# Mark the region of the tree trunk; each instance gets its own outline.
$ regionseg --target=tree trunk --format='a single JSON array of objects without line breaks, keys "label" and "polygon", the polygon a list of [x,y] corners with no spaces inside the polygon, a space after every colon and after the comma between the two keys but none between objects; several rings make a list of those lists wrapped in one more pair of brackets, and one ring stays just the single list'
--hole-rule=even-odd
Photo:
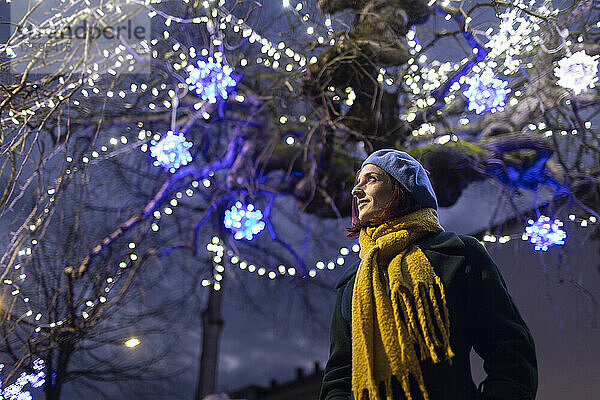
[{"label": "tree trunk", "polygon": [[200,364],[196,391],[194,399],[200,400],[208,394],[215,393],[218,363],[219,343],[223,325],[222,313],[221,308],[223,296],[223,284],[224,278],[220,282],[221,286],[220,290],[210,289],[208,303],[206,308],[202,313],[202,318],[203,328]]},{"label": "tree trunk", "polygon": [[46,365],[48,372],[46,378],[46,382],[44,386],[45,400],[60,400],[63,383],[64,383],[68,365],[75,346],[69,341],[58,346],[58,350],[56,356],[56,364],[55,368],[52,368],[52,357],[48,357],[46,361]]}]

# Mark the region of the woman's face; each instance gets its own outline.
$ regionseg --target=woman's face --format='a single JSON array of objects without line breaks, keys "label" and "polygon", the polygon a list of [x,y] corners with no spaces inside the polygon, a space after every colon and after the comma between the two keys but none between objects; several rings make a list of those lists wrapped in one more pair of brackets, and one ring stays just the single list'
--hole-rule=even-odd
[{"label": "woman's face", "polygon": [[359,174],[356,184],[352,190],[352,194],[357,200],[359,219],[361,223],[375,223],[381,219],[386,208],[389,207],[389,202],[392,200],[394,192],[394,182],[392,177],[386,172],[378,166],[371,164],[367,164],[362,169]]}]

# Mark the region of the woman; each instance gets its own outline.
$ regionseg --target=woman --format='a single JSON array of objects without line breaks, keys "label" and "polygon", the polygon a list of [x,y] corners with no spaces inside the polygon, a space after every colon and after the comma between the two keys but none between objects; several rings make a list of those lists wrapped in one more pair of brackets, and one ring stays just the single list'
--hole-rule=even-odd
[{"label": "woman", "polygon": [[[537,388],[537,367],[533,339],[511,298],[498,269],[486,251],[475,238],[443,231],[437,219],[437,201],[425,169],[408,154],[392,149],[375,151],[363,162],[352,191],[353,199],[352,227],[348,228],[350,237],[359,235],[361,264],[347,270],[336,285],[338,293],[331,326],[331,346],[320,395],[321,400],[363,399],[452,400],[480,399],[499,400],[534,399]],[[471,347],[483,358],[487,376],[477,389],[471,376],[470,359]]]}]

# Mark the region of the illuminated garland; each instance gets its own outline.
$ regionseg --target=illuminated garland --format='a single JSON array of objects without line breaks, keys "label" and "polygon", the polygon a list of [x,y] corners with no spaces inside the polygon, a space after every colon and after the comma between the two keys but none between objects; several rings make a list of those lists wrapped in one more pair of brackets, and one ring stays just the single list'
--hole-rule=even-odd
[{"label": "illuminated garland", "polygon": [[[128,245],[129,251],[126,259],[118,263],[119,268],[116,274],[106,278],[106,285],[103,290],[104,294],[95,299],[88,300],[85,304],[86,308],[80,313],[86,320],[90,315],[90,310],[94,307],[108,301],[107,295],[123,272],[130,264],[139,258],[135,252],[136,243],[130,241]],[[77,160],[70,156],[66,157],[67,167],[64,172],[69,175],[79,170],[75,163],[92,164],[102,157],[111,157],[110,146],[125,145],[129,144],[129,140],[125,135],[119,138],[113,137],[109,139],[107,144],[100,147],[99,151],[94,150]],[[150,137],[160,141],[160,135],[153,134],[150,130],[140,129],[137,143],[131,143],[132,147],[140,147],[141,152],[146,152],[148,148],[147,142]],[[26,307],[29,308],[30,299],[24,295],[15,279],[5,278],[2,283],[13,288],[11,295],[20,297]],[[44,328],[52,328],[63,325],[64,320],[58,320],[38,325],[34,330],[37,334]],[[31,246],[26,246],[18,251],[18,256],[25,257],[32,255],[32,248],[38,244],[37,239],[31,239]],[[50,207],[54,204],[56,189],[51,187],[47,192],[49,196],[48,201],[43,211],[46,215],[50,212]],[[172,213],[171,207],[177,206],[177,199],[184,195],[179,191],[162,210],[166,214]],[[14,267],[15,272],[19,274],[17,278],[22,282],[27,276],[20,263],[17,263]],[[22,317],[33,317],[33,309],[28,309]],[[32,224],[27,227],[32,232],[37,231],[38,225]],[[159,230],[158,223],[153,223],[150,228],[155,232]],[[40,312],[34,316],[34,321],[40,321],[43,316]],[[210,186],[210,179],[204,179],[202,182],[205,188]],[[193,190],[189,188],[184,191],[187,196],[193,196]],[[158,210],[154,212],[155,219],[160,219],[162,213]],[[191,186],[196,188],[200,186],[198,181],[192,181]],[[143,123],[139,122],[138,127],[143,129]]]},{"label": "illuminated garland", "polygon": [[[543,20],[525,11],[534,10],[537,15],[546,17],[556,14],[558,10],[549,9],[545,3],[537,5],[534,0],[527,3],[522,0],[515,0],[506,11],[499,15],[500,23],[497,27],[491,27],[485,31],[475,30],[478,40],[484,37],[488,40],[482,45],[488,53],[486,58],[473,66],[472,70],[476,74],[489,69],[498,69],[504,67],[502,74],[510,75],[533,67],[533,63],[518,59],[521,55],[531,53],[535,46],[541,45],[541,38],[539,34]],[[406,37],[410,52],[413,57],[408,60],[408,70],[403,77],[403,84],[409,87],[413,96],[412,106],[408,107],[404,113],[400,115],[401,119],[410,122],[414,121],[419,111],[435,104],[436,100],[433,96],[436,90],[456,72],[469,62],[469,58],[465,57],[458,63],[447,62],[443,63],[436,60],[428,60],[427,54],[421,54],[422,48],[419,44],[414,30],[409,30]],[[459,81],[454,82],[448,89],[448,94],[443,97],[445,104],[456,100],[456,93],[466,81],[462,76]],[[428,135],[434,134],[436,130],[419,128],[412,131],[413,136]],[[517,90],[512,97],[506,100],[512,107],[518,103],[518,98],[523,94]],[[470,123],[469,118],[463,116],[460,121],[461,126]],[[439,2],[443,6],[448,6],[452,1],[444,0]],[[452,15],[448,13],[444,17],[446,21],[453,19]],[[467,17],[464,21],[467,27],[471,21],[471,17]],[[473,47],[473,53],[477,54],[480,49]],[[377,81],[383,82],[381,73]],[[433,4],[436,0],[432,0],[429,5]]]},{"label": "illuminated garland", "polygon": [[[566,238],[566,233],[559,227],[562,227],[562,222],[555,220],[550,223],[550,219],[544,216],[540,216],[537,221],[529,220],[528,225],[532,226],[537,222],[536,226],[538,230],[537,236],[533,231],[531,233],[526,230],[523,234],[501,235],[493,235],[489,233],[483,235],[482,242],[504,244],[512,240],[520,238],[523,241],[531,242],[531,237],[537,237],[536,241],[532,243],[536,248],[534,249],[545,251],[553,245],[549,243],[561,244],[565,244],[560,242]],[[569,222],[575,223],[584,228],[598,223],[598,219],[594,216],[586,218],[577,217],[574,213],[567,216]],[[548,239],[537,240],[546,235],[548,233],[551,235]],[[539,232],[541,229],[548,229],[549,232]],[[544,224],[548,224],[547,228],[542,227]],[[545,250],[543,243],[547,241]],[[554,229],[552,226],[553,224],[557,226]]]},{"label": "illuminated garland", "polygon": [[[232,250],[227,250],[227,255],[232,265],[238,265],[239,269],[250,273],[257,272],[257,275],[266,277],[272,280],[280,277],[291,276],[295,276],[297,272],[296,267],[281,264],[276,267],[269,267],[260,265],[260,263],[252,263],[246,260]],[[205,248],[213,254],[213,262],[216,264],[214,270],[213,280],[206,279],[202,280],[202,286],[208,286],[212,284],[215,290],[220,290],[220,283],[224,269],[222,262],[224,255],[225,249],[223,241],[215,235]],[[334,259],[317,261],[307,272],[308,277],[315,278],[319,270],[333,270],[338,266],[344,265],[347,257],[351,254],[350,251],[357,253],[361,250],[359,244],[353,244],[351,250],[346,247],[340,248],[338,256]]]},{"label": "illuminated garland", "polygon": [[[282,42],[276,45],[259,34],[245,23],[243,19],[239,19],[222,7],[225,2],[219,1],[219,7],[214,7],[207,2],[202,3],[203,7],[210,12],[212,18],[219,17],[222,21],[222,29],[225,23],[231,24],[234,32],[238,32],[251,43],[256,43],[262,45],[261,52],[272,59],[272,62],[258,57],[257,63],[277,69],[281,63],[277,60],[282,56],[287,56],[301,67],[305,66],[307,62],[306,57],[288,47]],[[114,59],[113,65],[109,65],[102,73],[95,73],[85,78],[86,87],[80,89],[81,94],[86,98],[93,94],[100,93],[95,84],[107,73],[115,75],[117,69],[123,67],[124,60],[133,67],[136,62],[136,57],[122,57],[127,48],[121,44],[112,49],[107,49],[103,52],[105,57]],[[34,115],[36,109],[43,108],[54,108],[58,101],[62,101],[64,93],[60,92],[56,96],[37,103],[36,108],[17,113],[10,112],[11,116],[1,121],[7,124],[21,125]],[[165,26],[170,27],[173,22],[180,23],[207,24],[210,20],[209,16],[196,17],[189,19],[173,16],[160,11],[148,4],[142,4],[152,11],[148,14],[151,18],[159,15],[165,18]],[[140,90],[144,91],[149,90],[155,97],[159,97],[160,91],[166,89],[166,83],[159,87],[149,88],[146,83],[132,83],[129,88],[130,93],[135,94]],[[180,70],[188,64],[188,56],[196,57],[196,50],[192,47],[189,55],[184,52],[179,53],[180,62],[174,62],[173,66],[175,70]],[[106,92],[106,96],[110,98],[117,96],[123,98],[128,95],[124,90],[114,91],[110,90]],[[162,105],[167,109],[172,107],[172,101],[164,100]],[[214,59],[216,64],[222,60],[221,53],[217,52]],[[213,38],[213,44],[219,47],[222,43],[222,39]],[[155,102],[149,102],[148,107],[152,110],[156,110],[158,106]],[[158,58],[158,51],[147,49],[153,58]],[[74,82],[65,87],[64,92],[77,87]],[[171,35],[168,30],[163,30],[163,36],[166,41]],[[184,50],[178,42],[173,47],[174,51]],[[200,50],[201,56],[207,56],[209,53],[207,49]],[[152,39],[150,44],[154,46],[158,44],[158,39]],[[80,105],[79,100],[72,98],[73,105]],[[288,72],[294,70],[288,63],[285,68]],[[247,59],[241,59],[241,66],[247,65]],[[175,92],[170,89],[169,94],[171,98],[175,97]],[[236,96],[236,101],[243,101],[243,96]],[[310,63],[316,62],[316,57],[312,57]],[[210,101],[211,96],[205,94],[206,98]],[[19,117],[23,117],[23,121],[19,121]],[[330,44],[335,43],[332,38]],[[200,109],[201,104],[195,108]]]},{"label": "illuminated garland", "polygon": [[[524,63],[516,57],[524,53],[532,51],[534,47],[541,43],[540,35],[536,32],[540,32],[540,25],[543,21],[539,18],[523,11],[527,6],[531,7],[535,5],[536,1],[531,1],[527,4],[522,0],[514,0],[511,5],[502,13],[498,17],[500,21],[497,29],[490,28],[486,33],[489,39],[485,46],[489,51],[488,56],[490,60],[499,60],[504,68],[503,74],[507,75],[514,74],[521,68],[531,68],[532,65]],[[551,15],[551,10],[546,7],[546,4],[542,4],[535,10],[539,14],[545,16]]]},{"label": "illuminated garland", "polygon": [[[289,276],[295,276],[297,272],[295,266],[287,266],[282,264],[276,267],[261,266],[260,263],[253,263],[245,259],[232,250],[226,250],[224,243],[219,237],[215,236],[210,243],[207,244],[206,249],[213,254],[213,261],[216,265],[214,271],[213,281],[206,279],[202,280],[202,286],[208,286],[213,284],[215,290],[219,290],[224,270],[222,263],[226,251],[231,265],[238,265],[239,269],[252,273],[256,272],[260,277],[264,276],[272,280],[278,278]],[[335,259],[317,261],[314,266],[308,270],[308,277],[313,278],[317,276],[319,270],[333,270],[338,266],[344,265],[346,257],[350,254],[350,250],[346,247],[341,247],[339,254]],[[507,235],[499,235],[485,234],[482,239],[482,242],[505,244],[512,240],[519,238],[524,241],[530,241],[531,235],[526,233],[521,234]],[[569,221],[576,222],[582,227],[598,223],[596,217],[592,216],[586,219],[578,218],[572,213],[569,217]],[[357,253],[361,250],[359,244],[354,244],[351,248],[352,253]],[[543,245],[540,246],[536,245],[535,250],[545,250]],[[554,244],[561,244],[559,240]],[[546,244],[546,250],[550,245]]]},{"label": "illuminated garland", "polygon": [[[271,279],[286,276],[293,276],[297,273],[295,267],[291,266],[280,265],[276,268],[256,265],[245,260],[231,250],[227,250],[227,254],[230,258],[231,264],[238,265],[241,270],[246,270],[251,273],[256,272],[260,276],[265,276]],[[137,256],[135,252],[136,245],[133,241],[128,244],[129,250],[128,259],[120,262],[117,274],[106,279],[107,284],[104,290],[105,294],[94,300],[89,300],[85,303],[87,307],[82,313],[83,318],[88,318],[90,310],[99,304],[107,301],[107,296],[120,275],[128,267],[130,262],[137,260]],[[212,284],[214,290],[219,290],[224,268],[220,263],[224,255],[225,249],[221,240],[215,236],[207,246],[207,250],[214,253],[213,260],[216,264],[212,280],[205,279],[201,282],[204,287]],[[343,246],[335,260],[323,260],[316,262],[314,267],[307,270],[308,277],[315,278],[319,270],[332,270],[339,266],[344,265],[346,256],[350,255],[350,250]],[[183,192],[178,192],[161,211],[157,209],[154,213],[155,222],[151,226],[152,231],[157,232],[159,229],[158,220],[161,219],[162,214],[171,215],[174,207],[178,205],[178,199],[183,198]],[[152,136],[156,139],[160,139],[160,135],[154,134],[148,130],[140,129],[137,146],[141,145],[140,150],[145,152],[148,148],[147,143],[148,137]],[[484,242],[497,242],[502,244],[519,237],[519,235],[506,235],[498,236],[487,234],[482,238]],[[586,219],[578,218],[571,214],[568,221],[579,223],[582,227],[597,223],[597,219],[593,215]],[[99,152],[93,151],[80,159],[84,163],[88,163],[99,156]],[[198,188],[200,185],[198,181],[193,181],[185,191],[186,196],[191,197],[194,192],[192,188]],[[109,143],[114,146],[120,143],[124,145],[128,143],[128,139],[122,135],[120,139],[110,138]],[[19,255],[26,256],[31,254],[31,246],[20,250]],[[20,293],[17,286],[9,279],[3,282],[14,286],[13,296]],[[62,325],[64,321],[60,320],[45,325],[51,328]],[[209,178],[202,179],[202,184],[206,189],[212,185]],[[351,249],[355,254],[361,249],[358,244],[354,244]],[[529,239],[529,235],[523,234],[520,238],[525,241]],[[108,146],[102,146],[100,151],[107,152]],[[39,321],[42,315],[37,313],[35,320]],[[31,316],[33,311],[29,310],[25,316]],[[72,157],[67,157],[67,162],[73,162]],[[23,298],[25,303],[29,302],[29,298]],[[35,331],[39,332],[42,328],[38,326]],[[32,245],[38,244],[34,238]],[[137,124],[142,129],[143,123]],[[21,267],[16,264],[15,269]],[[49,193],[54,194],[51,188]]]},{"label": "illuminated garland", "polygon": [[[208,2],[203,2],[203,7],[209,10],[212,18],[220,16],[222,23],[218,28],[222,30],[226,23],[233,26],[234,32],[238,32],[251,43],[261,44],[261,52],[265,54],[263,57],[257,58],[256,62],[275,69],[279,67],[281,57],[287,57],[295,62],[293,67],[291,62],[285,66],[286,71],[304,67],[307,62],[307,57],[286,46],[283,42],[275,44],[259,34],[242,20],[236,18],[228,11],[220,7],[213,8]],[[411,89],[413,95],[429,92],[438,87],[441,81],[458,68],[460,64],[450,63],[436,65],[435,61],[430,63],[424,54],[418,54],[422,49],[416,38],[415,32],[411,30],[407,36],[410,53],[414,57],[408,61],[410,71],[405,82]],[[111,69],[122,63],[121,56],[126,50],[124,46],[117,46],[109,52],[114,62],[105,72],[94,74],[87,79],[88,86],[80,90],[86,98],[92,93],[98,94],[98,89],[93,85],[101,79],[103,73],[108,73],[112,75]],[[176,42],[173,46],[173,51],[183,61],[172,64],[175,70],[184,69],[188,62],[189,57],[195,58],[196,51],[193,47],[186,51]],[[294,275],[296,270],[292,267],[281,266],[277,268],[253,267],[261,275],[267,275],[271,280],[277,276]],[[146,5],[156,15],[162,15],[165,19],[165,26],[169,27],[172,22],[197,24],[210,22],[209,16],[198,17],[191,19],[182,19],[159,12]],[[316,276],[318,270],[326,269],[334,269],[336,265],[342,265],[345,256],[342,252],[346,248],[342,248],[336,261],[319,262],[307,272],[310,277]],[[144,83],[130,84],[129,91],[133,94],[139,90],[151,92],[155,97],[159,97],[161,91],[167,90],[167,85],[163,83],[157,87],[150,88]],[[90,308],[99,303],[106,302],[106,297],[122,270],[118,270],[116,276],[107,278],[107,284],[104,289],[105,295],[87,302],[86,305]],[[141,129],[138,144],[143,152],[148,150],[147,142],[151,136],[157,142],[162,136]],[[414,131],[412,135],[429,135],[435,133],[435,125],[426,122]],[[127,268],[130,262],[137,259],[135,252],[136,243],[128,243],[130,251],[127,259],[118,264],[121,269]],[[81,162],[88,163],[99,157],[101,153],[109,151],[107,146],[102,146],[101,152],[94,151],[82,158]],[[433,96],[416,99],[417,108],[425,108],[433,104]],[[163,210],[163,214],[172,214],[172,207],[177,206],[177,198],[181,198],[182,194],[180,191]],[[392,77],[386,76],[387,70],[381,69],[377,78],[378,82],[384,82],[390,86],[393,82]],[[497,236],[485,235],[484,241],[497,241],[503,243],[510,240],[511,236]],[[22,124],[17,118],[28,118],[29,114],[24,112],[7,118],[14,124]],[[232,264],[239,264],[240,268],[249,270],[252,265],[244,261],[240,261],[238,256],[228,251],[228,256],[237,257],[238,262]],[[44,103],[40,103],[39,107],[53,107],[62,94],[58,94],[56,99],[49,99]],[[111,98],[115,96],[125,98],[126,94],[124,90],[106,92],[106,96]],[[416,118],[416,109],[412,109],[401,117],[410,122]],[[124,135],[119,138],[110,138],[110,145],[116,145],[120,142],[126,145],[127,139]],[[18,287],[11,279],[6,279],[4,283],[13,287],[13,296],[20,294]],[[455,136],[444,135],[438,138],[438,143],[442,144],[455,140]],[[356,97],[353,90],[349,87],[346,103],[349,107]],[[20,256],[26,256],[31,254],[31,247],[27,246],[18,252]],[[218,47],[222,44],[222,38],[212,37],[212,44]],[[586,220],[580,220],[581,224],[596,223],[595,218],[591,217]],[[173,107],[173,101],[165,100],[161,104],[166,108]],[[284,139],[288,145],[293,145],[296,141],[290,136]],[[293,8],[298,12],[302,9],[302,3],[298,2]],[[205,179],[201,181],[205,187],[209,187],[211,183],[209,179]],[[281,115],[280,120],[282,124],[288,121],[290,117]],[[154,222],[151,229],[155,232],[159,230],[158,222]],[[208,49],[200,49],[201,56],[208,56]],[[52,327],[62,324],[62,321],[51,322],[48,326]],[[189,196],[193,195],[193,189],[187,188],[184,192]],[[162,33],[165,40],[169,38],[170,32],[166,30]],[[153,102],[147,106],[152,110],[156,109],[157,105]],[[161,211],[157,210],[154,215],[157,220],[161,217]],[[152,58],[158,58],[158,52],[156,48],[152,53]],[[172,89],[168,93],[172,100],[176,94]],[[33,224],[28,228],[32,231],[37,230],[37,225]],[[87,319],[89,309],[85,309],[82,314]],[[283,0],[284,7],[290,7],[289,1]],[[330,26],[331,21],[328,17],[325,23],[326,27]],[[518,26],[516,31],[523,32],[525,27]],[[522,40],[524,47],[528,51],[529,44]],[[456,92],[460,87],[460,83],[451,89]],[[242,59],[239,64],[246,65],[248,60]],[[198,187],[199,183],[195,180],[191,187]],[[450,101],[455,97],[451,94],[445,100]],[[309,63],[315,62],[317,57],[311,57]],[[34,246],[38,243],[34,238],[30,244]],[[35,318],[38,322],[42,314],[36,314]],[[28,310],[25,316],[32,316],[32,311]],[[208,119],[210,117],[208,113],[203,113],[204,118]],[[510,104],[516,104],[516,98],[512,98]],[[153,40],[152,45],[156,46],[159,41]],[[127,61],[132,65],[136,62],[132,59]],[[15,267],[15,271],[19,270],[20,266],[18,263]],[[79,104],[79,100],[72,100],[75,105]],[[490,51],[490,61],[495,57]],[[215,60],[219,60],[219,53],[215,55]],[[23,301],[28,304],[29,299],[25,297]],[[242,95],[235,100],[243,101]],[[66,158],[69,163],[73,161],[70,157]],[[308,31],[309,26],[306,33],[312,34],[314,30]],[[464,123],[468,123],[468,119],[463,117]],[[222,258],[224,249],[222,247],[220,253]],[[220,240],[212,245],[219,246]],[[224,2],[219,1],[219,6],[223,6]],[[461,64],[465,63],[467,59],[463,59]],[[243,262],[247,268],[241,267]],[[18,271],[24,278],[25,274]],[[303,22],[308,22],[303,17]],[[426,67],[431,63],[431,68]],[[590,122],[586,120],[586,126]],[[532,25],[534,30],[536,25]],[[478,72],[474,67],[474,72]],[[74,172],[77,167],[73,167]],[[66,173],[70,173],[69,168]],[[50,197],[51,202],[54,197]]]}]

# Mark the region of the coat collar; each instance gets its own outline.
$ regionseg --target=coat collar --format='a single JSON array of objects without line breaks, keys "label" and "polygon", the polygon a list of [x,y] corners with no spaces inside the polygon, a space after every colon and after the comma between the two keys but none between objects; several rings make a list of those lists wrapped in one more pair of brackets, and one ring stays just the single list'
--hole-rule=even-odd
[{"label": "coat collar", "polygon": [[[452,232],[441,232],[439,233],[433,233],[422,238],[414,244],[418,245],[428,258],[444,285],[446,285],[452,280],[457,268],[464,262],[464,256],[448,254],[453,253],[458,249],[465,247],[465,244],[457,234]],[[346,270],[342,275],[334,287],[338,289],[347,283],[350,279],[354,277],[359,266],[359,263],[356,264]]]}]

